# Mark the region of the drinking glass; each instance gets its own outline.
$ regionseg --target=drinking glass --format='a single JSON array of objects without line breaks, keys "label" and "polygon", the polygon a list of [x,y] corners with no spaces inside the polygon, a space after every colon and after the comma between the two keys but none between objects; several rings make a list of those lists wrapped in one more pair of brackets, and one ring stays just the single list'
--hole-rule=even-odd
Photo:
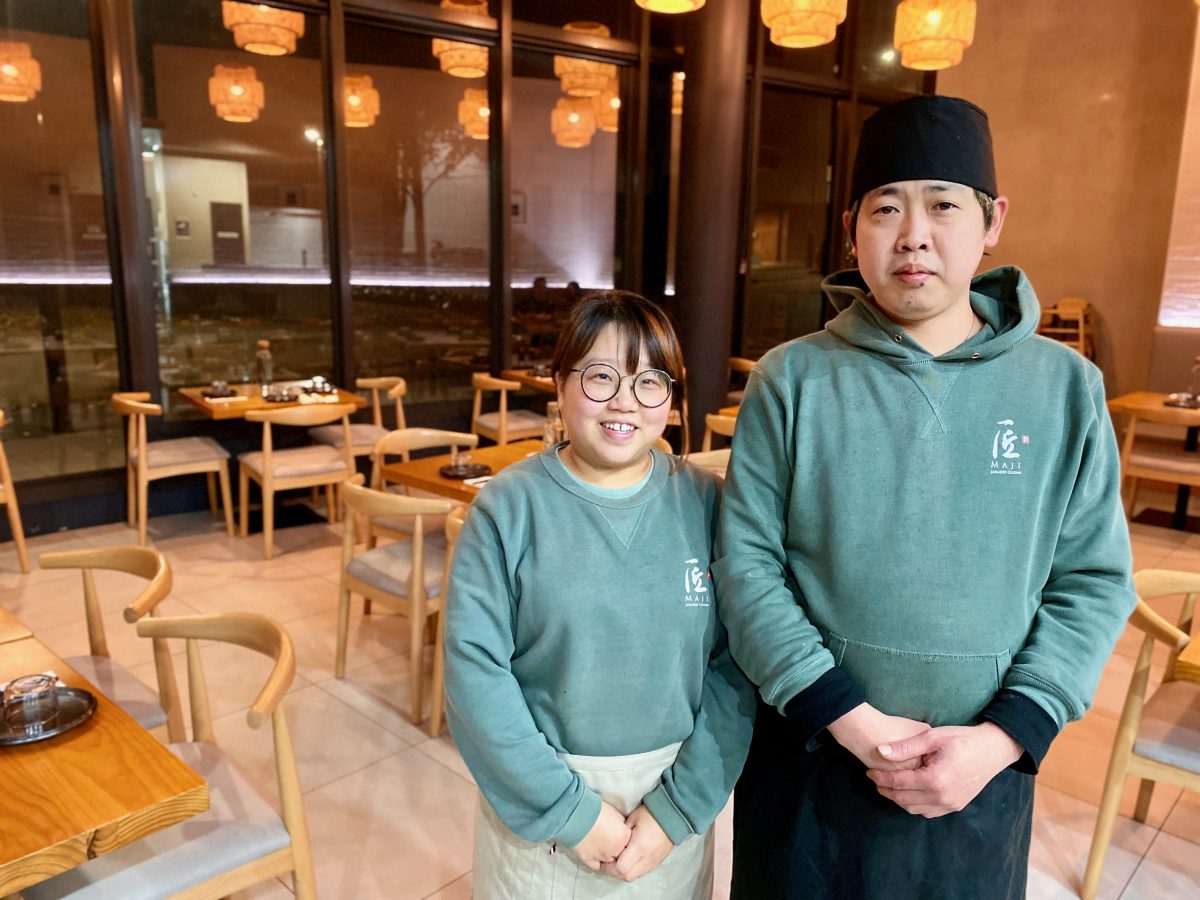
[{"label": "drinking glass", "polygon": [[19,677],[9,682],[3,693],[4,720],[10,729],[23,730],[30,734],[39,733],[45,728],[54,724],[58,710],[57,678],[44,674],[33,674]]}]

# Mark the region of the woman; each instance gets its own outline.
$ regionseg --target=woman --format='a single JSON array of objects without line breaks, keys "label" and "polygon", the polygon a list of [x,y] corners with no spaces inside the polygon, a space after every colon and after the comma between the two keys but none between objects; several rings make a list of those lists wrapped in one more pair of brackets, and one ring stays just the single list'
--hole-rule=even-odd
[{"label": "woman", "polygon": [[448,713],[453,735],[482,792],[476,827],[473,883],[475,900],[591,898],[690,900],[712,896],[712,827],[743,765],[752,725],[753,692],[728,653],[708,574],[719,493],[714,477],[652,448],[683,395],[681,349],[667,318],[655,305],[633,293],[611,292],[586,297],[572,310],[551,364],[569,440],[502,472],[479,494],[459,540],[450,581],[446,643]]}]

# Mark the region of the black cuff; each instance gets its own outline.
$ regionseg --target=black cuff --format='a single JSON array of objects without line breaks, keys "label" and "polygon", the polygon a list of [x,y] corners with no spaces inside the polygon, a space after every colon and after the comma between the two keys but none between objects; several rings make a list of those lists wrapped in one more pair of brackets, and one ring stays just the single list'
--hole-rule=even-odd
[{"label": "black cuff", "polygon": [[806,745],[817,736],[830,724],[867,700],[865,694],[859,685],[840,667],[834,666],[817,679],[814,683],[799,692],[785,705],[784,712],[794,733],[801,743]]},{"label": "black cuff", "polygon": [[979,716],[980,721],[989,721],[1002,729],[1023,748],[1024,752],[1021,758],[1011,766],[1014,770],[1028,774],[1037,774],[1039,767],[1053,740],[1059,732],[1057,724],[1039,705],[1022,694],[1010,689],[1000,689]]}]

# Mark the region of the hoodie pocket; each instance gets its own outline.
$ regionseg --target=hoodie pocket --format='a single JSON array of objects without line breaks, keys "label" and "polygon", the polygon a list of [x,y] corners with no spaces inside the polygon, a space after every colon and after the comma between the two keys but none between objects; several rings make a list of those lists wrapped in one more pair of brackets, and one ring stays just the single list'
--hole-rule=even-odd
[{"label": "hoodie pocket", "polygon": [[836,662],[864,688],[869,702],[884,713],[926,722],[934,726],[971,724],[1000,688],[1003,677],[1011,662],[1011,655],[1007,650],[983,654],[957,654],[908,651],[854,640],[830,631],[828,646]]}]

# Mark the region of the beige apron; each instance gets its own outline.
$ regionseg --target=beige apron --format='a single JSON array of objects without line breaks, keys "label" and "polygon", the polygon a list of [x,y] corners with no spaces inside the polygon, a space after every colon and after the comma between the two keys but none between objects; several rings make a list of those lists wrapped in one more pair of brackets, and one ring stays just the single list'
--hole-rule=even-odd
[{"label": "beige apron", "polygon": [[[551,853],[552,842],[535,844],[524,841],[509,830],[480,795],[475,826],[473,900],[673,900],[711,900],[713,875],[713,832],[691,836],[673,850],[656,869],[630,884],[588,868],[567,848],[560,845]],[[673,764],[681,745],[677,743],[646,753],[616,757],[590,757],[559,753],[559,757],[594,791],[626,816],[641,803],[642,798],[657,786],[663,772]]]}]

